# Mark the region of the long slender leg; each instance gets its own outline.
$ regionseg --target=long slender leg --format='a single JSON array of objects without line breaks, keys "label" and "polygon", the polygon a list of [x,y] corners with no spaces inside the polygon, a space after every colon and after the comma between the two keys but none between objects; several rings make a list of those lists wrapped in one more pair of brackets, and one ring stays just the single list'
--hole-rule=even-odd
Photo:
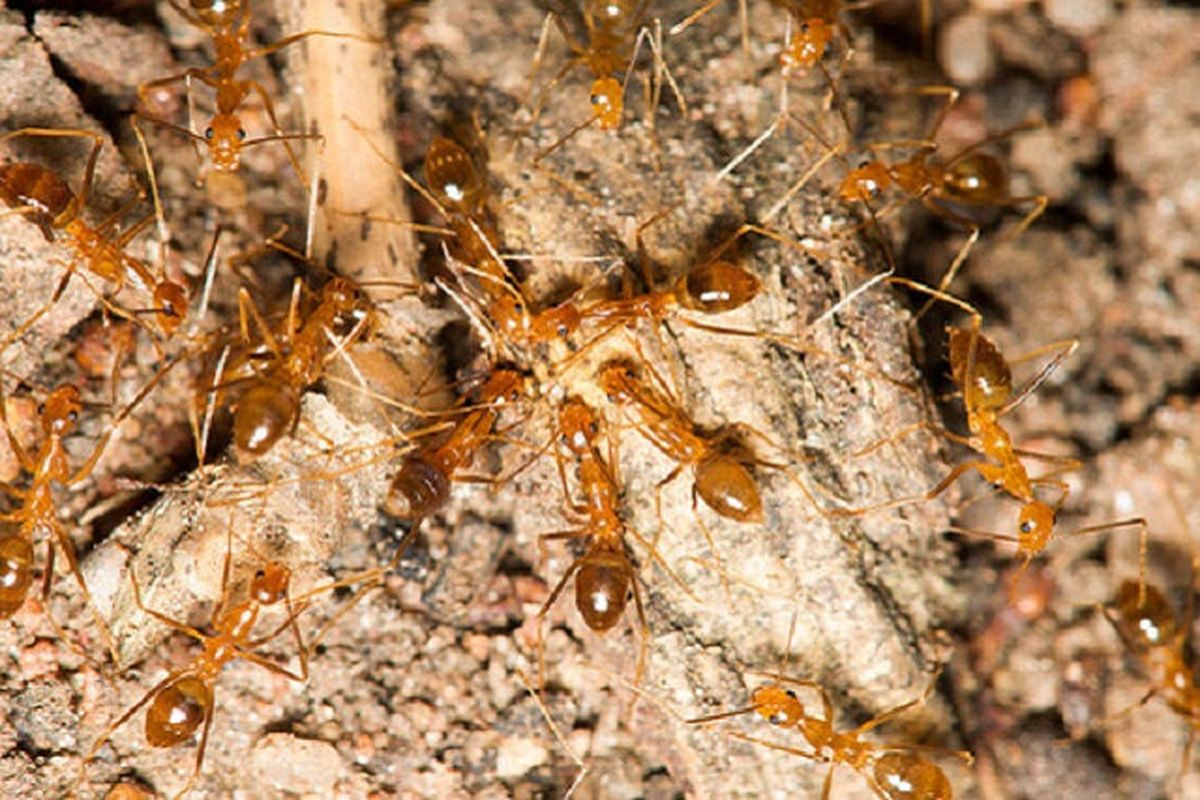
[{"label": "long slender leg", "polygon": [[43,522],[43,527],[51,529],[54,535],[54,539],[62,550],[71,573],[79,586],[85,601],[93,616],[104,638],[112,656],[114,665],[119,663],[119,655],[109,627],[97,608],[93,598],[80,569],[74,547],[69,536],[57,518],[52,518]]}]

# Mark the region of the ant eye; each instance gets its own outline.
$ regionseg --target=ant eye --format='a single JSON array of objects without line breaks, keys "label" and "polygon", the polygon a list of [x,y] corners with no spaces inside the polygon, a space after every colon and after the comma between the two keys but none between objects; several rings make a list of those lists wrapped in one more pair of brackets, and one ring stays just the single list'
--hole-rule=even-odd
[{"label": "ant eye", "polygon": [[789,690],[785,690],[786,695],[790,698],[796,700],[797,696],[793,690],[787,689]]},{"label": "ant eye", "polygon": [[72,423],[77,422],[78,418],[78,412],[73,410],[68,413],[68,420]]},{"label": "ant eye", "polygon": [[244,141],[247,135],[244,129],[239,128],[236,133],[237,139],[240,141]]},{"label": "ant eye", "polygon": [[214,130],[211,126],[206,128],[204,132],[204,136],[206,140],[212,140],[215,134]]},{"label": "ant eye", "polygon": [[39,403],[37,407],[37,414],[39,417],[44,415],[45,409],[44,403]]},{"label": "ant eye", "polygon": [[1029,533],[1033,531],[1034,527],[1032,521],[1027,520],[1020,523],[1020,531],[1023,533]]},{"label": "ant eye", "polygon": [[255,571],[255,579],[260,579],[265,577],[265,569],[260,568]]},{"label": "ant eye", "polygon": [[561,336],[565,336],[568,332],[567,326],[563,323],[560,323],[557,329],[557,333]]}]

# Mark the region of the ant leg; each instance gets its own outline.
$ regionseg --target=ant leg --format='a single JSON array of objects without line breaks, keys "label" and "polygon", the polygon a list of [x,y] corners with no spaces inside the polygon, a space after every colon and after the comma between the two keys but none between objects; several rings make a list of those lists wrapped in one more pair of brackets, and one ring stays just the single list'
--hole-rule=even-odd
[{"label": "ant leg", "polygon": [[139,610],[172,629],[195,639],[203,644],[210,638],[191,626],[178,621],[144,605],[140,592],[140,588],[132,561],[129,563],[128,572],[133,589],[135,603]]},{"label": "ant leg", "polygon": [[[138,98],[143,105],[147,104],[149,92],[152,89],[166,86],[183,81],[198,80],[215,90],[219,89],[218,82],[206,69],[196,68],[190,68],[182,72],[138,84],[137,92]],[[151,121],[160,122],[170,125],[167,121],[148,115],[140,115]]]},{"label": "ant leg", "polygon": [[836,764],[830,766],[827,772],[823,783],[821,795],[821,800],[830,800],[833,782],[834,774],[836,770]]},{"label": "ant leg", "polygon": [[850,735],[859,736],[900,715],[912,708],[924,704],[933,693],[942,670],[940,664],[938,668],[930,678],[923,692],[917,697],[883,712],[854,729]]},{"label": "ant leg", "polygon": [[1022,403],[1029,395],[1043,384],[1053,372],[1057,370],[1063,361],[1075,352],[1081,342],[1076,336],[1069,339],[1056,341],[1037,348],[1008,361],[1010,365],[1021,363],[1025,361],[1037,358],[1048,352],[1055,352],[1054,357],[1023,385],[1013,395],[997,414],[998,416],[1008,412]]},{"label": "ant leg", "polygon": [[378,38],[363,36],[355,33],[320,30],[306,30],[288,35],[270,44],[245,52],[242,63],[274,53],[304,39],[316,36],[320,36],[338,39],[345,39],[354,40],[368,44],[383,44]]},{"label": "ant leg", "polygon": [[544,688],[546,671],[543,628],[549,611],[554,604],[569,580],[579,569],[587,558],[586,554],[575,559],[564,573],[536,615],[536,645],[538,652],[539,671],[538,682],[540,688]]},{"label": "ant leg", "polygon": [[945,428],[935,422],[928,420],[923,420],[904,427],[893,434],[878,440],[849,455],[853,458],[865,457],[889,444],[893,444],[921,430],[926,430],[935,435],[943,437],[955,443],[967,446],[972,446],[972,440]]},{"label": "ant leg", "polygon": [[211,729],[211,725],[215,710],[215,686],[210,691],[209,703],[205,709],[204,721],[193,770],[188,780],[175,796],[176,800],[180,800],[187,795],[197,780],[201,770]]},{"label": "ant leg", "polygon": [[661,537],[662,533],[666,527],[662,511],[662,501],[661,503],[662,492],[665,486],[677,479],[684,469],[686,465],[681,463],[676,465],[667,476],[656,484],[655,489],[655,507],[657,519],[659,524],[652,542],[656,547]]},{"label": "ant leg", "polygon": [[544,56],[545,45],[548,41],[549,21],[553,19],[558,29],[569,47],[575,54],[548,83],[543,86],[531,108],[531,126],[539,117],[551,91],[575,68],[585,63],[580,54],[586,51],[574,38],[566,28],[561,19],[554,11],[547,13],[546,21],[543,22],[543,27],[530,76],[530,92],[532,101],[533,80]]},{"label": "ant leg", "polygon": [[[48,542],[52,549],[54,541],[62,549],[70,571],[81,590],[83,597],[95,620],[104,638],[112,656],[114,665],[119,663],[119,657],[115,642],[107,623],[103,618],[95,604],[94,600],[81,572],[73,545],[66,531],[56,517],[45,526],[52,529],[54,537],[52,542]],[[44,587],[44,599],[48,600],[50,586],[48,579]],[[52,556],[48,559],[52,567]],[[50,571],[48,566],[47,576],[49,577]]]},{"label": "ant leg", "polygon": [[286,151],[290,164],[297,174],[302,184],[307,186],[309,182],[306,174],[301,166],[297,157],[289,142],[295,138],[313,138],[317,135],[307,134],[284,134],[278,123],[273,102],[265,88],[257,80],[250,80],[250,84],[262,102],[275,135],[272,139],[263,138],[255,139],[245,145],[271,140],[280,141]]},{"label": "ant leg", "polygon": [[209,28],[205,21],[185,6],[178,0],[167,0],[170,7],[190,24],[198,28],[208,30]]},{"label": "ant leg", "polygon": [[1139,586],[1138,603],[1140,608],[1144,603],[1146,595],[1146,582],[1148,539],[1148,524],[1146,519],[1138,517],[1084,527],[1061,535],[1071,537],[1090,534],[1123,528],[1134,527],[1139,528]]},{"label": "ant leg", "polygon": [[307,682],[307,659],[303,663],[302,673],[295,673],[259,654],[239,649],[237,654],[242,658],[277,674],[299,683]]},{"label": "ant leg", "polygon": [[[697,8],[681,21],[671,26],[668,31],[669,36],[674,36],[681,33],[715,8],[722,0],[708,0]],[[748,28],[748,23],[743,19],[743,26]],[[741,0],[741,6],[744,10],[744,0]]]},{"label": "ant leg", "polygon": [[805,751],[797,748],[784,745],[764,739],[747,735],[736,731],[727,734],[733,737],[751,743],[756,744],[787,753],[809,759],[826,763],[829,759],[815,751]]},{"label": "ant leg", "polygon": [[[96,443],[89,457],[74,474],[61,483],[65,487],[72,486],[86,479],[91,473],[103,455],[112,436],[124,420],[154,389],[163,378],[189,353],[184,348],[156,372],[154,376],[138,393],[112,420],[105,432]],[[4,400],[0,392],[0,404]]]},{"label": "ant leg", "polygon": [[276,359],[282,359],[283,351],[252,297],[244,287],[240,287],[238,293],[239,326],[243,341],[248,344],[254,341],[251,336],[251,321],[263,341]]}]

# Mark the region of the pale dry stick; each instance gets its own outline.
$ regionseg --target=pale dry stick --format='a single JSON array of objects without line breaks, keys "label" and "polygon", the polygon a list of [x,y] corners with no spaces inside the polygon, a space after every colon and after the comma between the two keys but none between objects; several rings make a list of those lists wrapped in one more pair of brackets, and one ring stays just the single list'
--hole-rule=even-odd
[{"label": "pale dry stick", "polygon": [[[390,60],[380,48],[340,47],[338,42],[315,38],[303,53],[290,54],[301,74],[306,129],[317,129],[325,138],[329,161],[325,170],[322,190],[306,253],[322,264],[335,250],[342,274],[362,283],[377,279],[414,283],[417,279],[418,248],[412,232],[401,227],[375,226],[364,239],[360,226],[329,212],[333,209],[364,208],[399,219],[410,219],[406,193],[394,173],[374,168],[361,154],[360,139],[347,120],[353,118],[363,129],[380,133],[369,138],[373,145],[387,150],[391,161],[396,162],[395,138],[385,132],[393,130]],[[287,5],[292,24],[301,29],[339,30],[372,39],[385,29],[385,5],[372,0],[346,0],[334,4],[324,0],[301,0]]]}]

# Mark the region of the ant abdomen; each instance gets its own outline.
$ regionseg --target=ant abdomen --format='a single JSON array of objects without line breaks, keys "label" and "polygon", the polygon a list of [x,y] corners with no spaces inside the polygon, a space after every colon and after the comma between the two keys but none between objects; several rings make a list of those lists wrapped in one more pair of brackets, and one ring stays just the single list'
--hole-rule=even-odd
[{"label": "ant abdomen", "polygon": [[760,293],[761,283],[757,277],[745,269],[726,261],[715,261],[699,265],[680,278],[675,286],[675,294],[679,304],[690,310],[712,314],[733,310],[753,300]]},{"label": "ant abdomen", "polygon": [[36,164],[15,162],[0,166],[0,197],[10,208],[25,206],[33,209],[24,216],[39,227],[47,241],[54,241],[54,229],[62,224],[63,220],[75,216],[76,197],[66,182],[53,172]]},{"label": "ant abdomen", "polygon": [[607,557],[595,556],[580,566],[575,579],[576,606],[589,628],[596,632],[603,633],[614,627],[622,617],[630,589],[630,574],[627,562],[621,557]]},{"label": "ant abdomen", "polygon": [[954,796],[951,784],[939,766],[917,755],[899,752],[892,752],[884,754],[875,760],[873,767],[873,778],[883,797],[894,800],[949,800]]},{"label": "ant abdomen", "polygon": [[1147,650],[1169,644],[1177,637],[1178,629],[1174,612],[1161,590],[1149,584],[1144,587],[1144,598],[1137,581],[1127,580],[1122,583],[1116,595],[1117,622],[1123,635],[1132,645]]},{"label": "ant abdomen", "polygon": [[[998,411],[1008,402],[1012,392],[1012,376],[1006,360],[993,342],[975,330],[962,328],[949,328],[948,333],[949,360],[953,378],[958,385],[971,393],[971,397],[965,399],[968,405]],[[966,389],[968,368],[971,369],[971,386]],[[971,347],[974,347],[973,364],[967,363],[972,359]]]},{"label": "ant abdomen", "polygon": [[241,396],[234,417],[234,444],[239,457],[243,459],[254,459],[266,453],[282,437],[294,428],[298,418],[300,405],[299,395],[286,384],[261,382],[251,387]]},{"label": "ant abdomen", "polygon": [[425,179],[440,202],[454,212],[473,215],[482,201],[486,188],[480,174],[466,150],[451,139],[439,136],[432,142],[427,152],[424,164]]},{"label": "ant abdomen", "polygon": [[973,153],[953,163],[946,168],[943,177],[946,195],[951,199],[969,203],[986,204],[999,197],[1005,197],[1008,193],[1008,175],[1002,163],[994,156],[984,153]]},{"label": "ant abdomen", "polygon": [[760,522],[763,517],[761,497],[752,475],[747,467],[730,454],[716,453],[710,455],[697,464],[695,472],[695,491],[709,507],[722,516],[741,522]]},{"label": "ant abdomen", "polygon": [[422,518],[441,508],[448,501],[450,492],[450,479],[444,470],[418,455],[407,458],[392,482],[384,506],[385,510],[393,516],[405,519]]},{"label": "ant abdomen", "polygon": [[12,535],[0,539],[0,618],[6,619],[14,614],[23,604],[29,588],[34,578],[34,554],[32,544],[24,537]]},{"label": "ant abdomen", "polygon": [[212,690],[202,681],[194,677],[184,677],[166,686],[154,697],[147,712],[145,726],[146,741],[152,746],[163,748],[176,746],[191,738],[204,720],[213,702]]}]

